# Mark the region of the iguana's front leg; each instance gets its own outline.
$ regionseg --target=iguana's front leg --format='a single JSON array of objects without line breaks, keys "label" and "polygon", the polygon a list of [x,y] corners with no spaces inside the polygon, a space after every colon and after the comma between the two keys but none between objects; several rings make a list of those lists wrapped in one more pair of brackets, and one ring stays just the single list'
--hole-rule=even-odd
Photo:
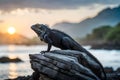
[{"label": "iguana's front leg", "polygon": [[48,45],[47,51],[41,51],[41,53],[49,52],[52,46],[52,40],[48,37],[47,33],[44,37],[44,41],[49,44]]},{"label": "iguana's front leg", "polygon": [[48,45],[47,51],[42,51],[39,53],[43,54],[50,51],[50,50],[52,46],[53,45],[49,44]]},{"label": "iguana's front leg", "polygon": [[48,52],[49,52],[52,46],[53,45],[48,43],[47,53]]}]

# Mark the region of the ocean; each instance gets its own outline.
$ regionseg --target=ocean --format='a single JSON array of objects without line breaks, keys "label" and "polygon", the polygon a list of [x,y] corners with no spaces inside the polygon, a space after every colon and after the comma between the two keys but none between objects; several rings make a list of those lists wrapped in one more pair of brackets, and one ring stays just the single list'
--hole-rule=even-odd
[{"label": "ocean", "polygon": [[[24,76],[31,75],[33,71],[31,68],[31,66],[29,62],[30,62],[29,58],[29,54],[34,54],[39,53],[43,50],[46,50],[47,48],[47,46],[45,45],[39,45],[29,46],[21,45],[23,46],[19,45],[20,46],[16,45],[1,45],[0,48],[0,57],[6,56],[12,59],[13,58],[17,57],[23,60],[25,62],[15,63],[0,63],[0,80],[2,80],[10,78],[12,79],[17,77],[18,76]],[[113,67],[115,71],[119,66],[120,68],[120,50],[106,50],[102,49],[98,50],[90,49],[90,46],[84,46],[87,50],[91,52],[95,57],[97,57],[98,60],[102,63],[104,67]],[[57,49],[59,49],[54,47],[53,46],[52,50]]]}]

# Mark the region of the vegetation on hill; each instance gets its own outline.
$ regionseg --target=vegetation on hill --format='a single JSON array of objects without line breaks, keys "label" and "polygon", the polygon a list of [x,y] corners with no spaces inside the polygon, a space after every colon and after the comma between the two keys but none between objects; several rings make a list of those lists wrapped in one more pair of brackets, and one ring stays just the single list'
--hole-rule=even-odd
[{"label": "vegetation on hill", "polygon": [[92,33],[93,34],[88,34],[86,38],[88,40],[103,40],[104,39],[106,34],[108,34],[109,31],[113,29],[112,28],[111,26],[101,26],[103,27],[95,28]]},{"label": "vegetation on hill", "polygon": [[111,47],[112,48],[113,47],[117,49],[120,49],[120,23],[114,26],[102,26],[98,28],[95,28],[92,32],[92,33],[87,35],[86,38],[85,37],[82,41],[81,40],[82,44],[86,44],[89,45],[87,44],[97,47],[99,46],[100,47],[106,47],[104,48]]},{"label": "vegetation on hill", "polygon": [[120,22],[119,24],[113,27],[108,25],[106,26],[102,26],[98,28],[95,28],[92,32],[92,33],[87,35],[85,39],[86,40],[99,40],[110,41],[114,42],[118,41],[116,42],[120,41]]},{"label": "vegetation on hill", "polygon": [[112,42],[120,44],[120,23],[117,25],[108,32],[105,36],[106,41]]}]

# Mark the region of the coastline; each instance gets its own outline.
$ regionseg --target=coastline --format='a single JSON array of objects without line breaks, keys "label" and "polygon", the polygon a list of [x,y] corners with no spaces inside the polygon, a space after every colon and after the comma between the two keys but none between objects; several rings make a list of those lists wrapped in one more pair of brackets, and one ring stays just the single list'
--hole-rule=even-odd
[{"label": "coastline", "polygon": [[111,43],[103,43],[101,44],[95,44],[91,45],[91,49],[100,49],[113,50],[113,49],[116,50],[120,50],[120,44],[114,43],[115,44]]}]

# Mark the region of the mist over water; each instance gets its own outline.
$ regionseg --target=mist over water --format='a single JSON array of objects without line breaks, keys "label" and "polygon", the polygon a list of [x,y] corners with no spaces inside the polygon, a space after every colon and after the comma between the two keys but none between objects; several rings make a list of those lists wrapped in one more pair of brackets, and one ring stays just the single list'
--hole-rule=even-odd
[{"label": "mist over water", "polygon": [[[4,56],[8,56],[10,58],[15,58],[17,57],[23,60],[25,62],[15,63],[0,63],[0,80],[11,78],[16,78],[18,76],[24,76],[31,75],[33,71],[31,68],[31,66],[29,62],[29,54],[33,54],[38,53],[43,50],[46,50],[47,48],[47,46],[45,45],[29,46],[24,46],[8,45],[2,45],[4,46],[0,46],[0,57]],[[120,50],[94,50],[89,48],[91,47],[85,46],[84,46],[87,50],[91,52],[96,58],[97,56],[97,60],[98,58],[99,60],[103,65],[105,67],[113,67],[114,69],[118,69],[116,68],[120,67]],[[59,49],[54,47],[51,49],[55,50],[53,49]]]}]

